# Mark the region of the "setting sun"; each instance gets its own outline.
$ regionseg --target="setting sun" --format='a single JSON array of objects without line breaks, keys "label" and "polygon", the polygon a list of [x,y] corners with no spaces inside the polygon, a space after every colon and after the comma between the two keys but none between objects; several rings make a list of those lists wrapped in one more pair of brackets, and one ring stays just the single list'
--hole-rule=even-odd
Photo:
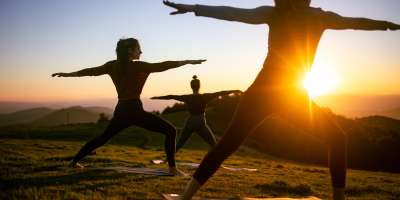
[{"label": "setting sun", "polygon": [[332,68],[326,66],[320,65],[315,65],[310,72],[308,72],[305,78],[302,83],[304,88],[306,88],[308,92],[310,97],[313,98],[326,94],[333,91],[337,87],[338,83],[338,79],[336,74],[333,70]]}]

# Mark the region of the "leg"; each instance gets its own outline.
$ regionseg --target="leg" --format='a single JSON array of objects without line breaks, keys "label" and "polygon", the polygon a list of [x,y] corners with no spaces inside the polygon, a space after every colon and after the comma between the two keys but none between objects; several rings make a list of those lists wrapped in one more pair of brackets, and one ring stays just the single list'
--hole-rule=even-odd
[{"label": "leg", "polygon": [[183,146],[190,137],[192,135],[193,131],[193,124],[192,126],[191,122],[189,117],[186,121],[186,122],[183,129],[182,130],[180,137],[177,143],[176,153],[177,152],[178,152],[180,148],[184,147]]},{"label": "leg", "polygon": [[204,122],[204,123],[198,132],[198,133],[203,139],[206,142],[212,147],[213,147],[217,144],[216,139],[212,131],[208,125],[207,125],[205,121]]},{"label": "leg", "polygon": [[288,103],[286,109],[281,113],[287,119],[288,119],[297,126],[306,130],[315,136],[323,140],[328,145],[329,153],[329,165],[333,188],[344,188],[346,180],[347,155],[347,139],[345,133],[335,121],[330,113],[326,112],[314,103],[308,100],[307,95],[299,95],[294,103]]},{"label": "leg", "polygon": [[141,111],[136,117],[135,115],[135,120],[134,124],[140,127],[142,127],[148,130],[156,132],[163,133],[166,137],[164,145],[165,147],[165,151],[167,156],[168,164],[171,168],[176,166],[175,161],[175,147],[176,131],[175,127],[168,122],[157,116],[147,112],[143,111]]},{"label": "leg", "polygon": [[[238,106],[229,126],[222,137],[214,147],[207,154],[202,161],[199,167],[193,175],[193,179],[201,185],[203,185],[216,171],[225,159],[235,151],[249,134],[266,118],[266,116],[272,112],[272,108],[274,108],[273,103],[270,104],[265,98],[259,98],[261,97],[258,91],[248,91],[243,96]],[[260,94],[264,96],[268,94]],[[190,196],[185,196],[185,198]]]},{"label": "leg", "polygon": [[122,130],[128,127],[129,127],[130,123],[126,120],[124,120],[120,118],[116,118],[114,117],[110,122],[110,123],[104,132],[100,135],[96,137],[84,145],[74,158],[72,162],[72,165],[74,165],[94,150],[99,147],[103,145],[112,137],[118,133]]}]

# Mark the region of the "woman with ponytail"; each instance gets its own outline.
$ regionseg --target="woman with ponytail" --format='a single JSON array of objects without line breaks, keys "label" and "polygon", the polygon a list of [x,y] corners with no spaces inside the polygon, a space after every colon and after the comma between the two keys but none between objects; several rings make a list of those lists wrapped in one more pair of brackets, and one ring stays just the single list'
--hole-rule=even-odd
[{"label": "woman with ponytail", "polygon": [[189,114],[187,118],[183,129],[182,130],[181,135],[178,141],[176,151],[178,151],[186,142],[189,139],[193,132],[196,132],[207,143],[212,147],[216,144],[216,140],[214,135],[211,129],[207,124],[205,116],[206,107],[209,102],[216,98],[220,96],[228,95],[232,93],[240,93],[240,90],[236,90],[222,91],[214,93],[199,94],[200,86],[200,81],[195,74],[190,83],[193,93],[189,95],[172,95],[153,97],[150,99],[160,99],[167,100],[172,99],[180,101],[185,103],[187,107]]},{"label": "woman with ponytail", "polygon": [[176,175],[181,173],[176,169],[175,158],[175,149],[176,129],[171,124],[157,116],[145,111],[143,108],[140,96],[144,85],[148,77],[152,73],[159,72],[189,64],[200,64],[206,60],[167,61],[158,63],[151,63],[139,61],[142,52],[138,40],[131,38],[118,40],[116,51],[117,60],[110,61],[98,67],[88,68],[74,72],[68,73],[55,73],[51,75],[54,77],[70,77],[97,76],[107,74],[110,76],[116,88],[118,96],[118,102],[114,112],[113,117],[105,131],[100,135],[86,143],[72,160],[69,166],[76,167],[83,167],[78,162],[91,152],[104,144],[115,135],[124,129],[134,125],[144,128],[148,130],[161,133],[166,136],[165,143],[165,150],[167,157],[170,173]]}]

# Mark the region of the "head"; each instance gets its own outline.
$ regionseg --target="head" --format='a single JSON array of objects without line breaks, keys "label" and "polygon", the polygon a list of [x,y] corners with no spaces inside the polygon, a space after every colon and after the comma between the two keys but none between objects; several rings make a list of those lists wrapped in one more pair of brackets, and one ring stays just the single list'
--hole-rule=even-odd
[{"label": "head", "polygon": [[141,51],[140,45],[137,39],[131,38],[127,38],[129,39],[120,39],[117,44],[116,50],[117,58],[120,61],[126,61],[137,60],[139,59],[142,52]]},{"label": "head", "polygon": [[193,78],[190,83],[192,89],[195,94],[199,93],[200,85],[200,80],[196,78],[198,77],[195,75],[191,78]]},{"label": "head", "polygon": [[275,7],[279,8],[290,9],[306,8],[310,6],[311,0],[274,0],[275,2]]}]

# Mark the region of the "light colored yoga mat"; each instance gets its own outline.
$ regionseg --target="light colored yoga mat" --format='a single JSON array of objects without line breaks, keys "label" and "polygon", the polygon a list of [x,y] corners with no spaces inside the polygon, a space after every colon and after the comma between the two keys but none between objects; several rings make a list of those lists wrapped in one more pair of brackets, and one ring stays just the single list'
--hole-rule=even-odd
[{"label": "light colored yoga mat", "polygon": [[[254,172],[259,170],[252,168],[245,168],[235,167],[231,167],[223,165],[221,167],[224,169],[232,171],[247,171]],[[184,162],[177,162],[178,165],[189,166],[195,168],[196,168],[201,164],[196,163]],[[151,162],[154,164],[161,164],[165,162],[164,160],[152,160]]]},{"label": "light colored yoga mat", "polygon": [[162,169],[144,168],[139,168],[121,167],[108,167],[102,169],[108,170],[112,170],[120,172],[129,173],[144,174],[149,175],[166,176],[173,176],[173,174],[169,173],[170,172],[166,169]]},{"label": "light colored yoga mat", "polygon": [[309,197],[305,198],[243,198],[240,200],[322,200],[322,199],[315,197]]},{"label": "light colored yoga mat", "polygon": [[[298,198],[250,198],[244,197],[246,198],[241,198],[241,200],[323,200],[321,199],[316,197]],[[163,194],[163,197],[167,200],[180,200],[180,196],[176,194]],[[227,199],[219,199],[209,198],[193,197],[192,200],[229,200]]]}]

